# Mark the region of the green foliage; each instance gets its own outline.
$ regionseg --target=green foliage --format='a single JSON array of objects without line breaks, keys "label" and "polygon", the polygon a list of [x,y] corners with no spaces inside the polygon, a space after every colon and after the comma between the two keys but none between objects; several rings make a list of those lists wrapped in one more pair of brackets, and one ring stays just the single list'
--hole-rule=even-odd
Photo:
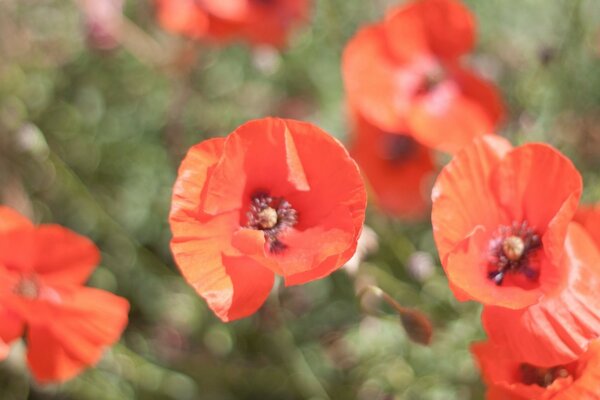
[{"label": "green foliage", "polygon": [[[194,46],[161,31],[154,22],[151,2],[130,0],[126,5],[126,17],[141,30],[115,51],[97,51],[87,47],[75,1],[0,0],[0,194],[2,201],[32,215],[37,222],[61,223],[93,239],[103,251],[103,261],[89,284],[126,296],[132,304],[130,324],[120,344],[109,350],[100,364],[69,383],[55,387],[38,387],[28,376],[23,361],[23,346],[17,346],[8,360],[0,364],[0,399],[101,399],[314,400],[462,400],[483,398],[483,389],[468,350],[471,341],[482,338],[478,306],[454,301],[437,260],[429,223],[409,225],[387,219],[371,208],[367,222],[380,236],[379,250],[364,262],[355,276],[341,270],[327,279],[301,287],[277,287],[263,309],[253,317],[227,325],[218,321],[178,274],[169,252],[168,208],[177,165],[188,147],[208,137],[225,135],[246,120],[273,114],[312,121],[343,140],[347,129],[339,60],[345,43],[362,24],[378,19],[391,1],[316,0],[313,23],[301,29],[283,53],[237,45],[221,48]],[[479,19],[480,33],[477,52],[467,61],[500,84],[510,111],[501,133],[516,142],[546,141],[570,155],[585,177],[587,202],[600,200],[600,4],[595,0],[472,0],[467,2]],[[428,348],[410,342],[395,311],[371,298],[366,306],[356,295],[364,284],[376,284],[404,306],[416,308],[430,316],[434,325],[433,344]],[[432,255],[429,275],[410,273],[416,251]],[[177,56],[191,57],[192,63],[181,65],[171,62]]]}]

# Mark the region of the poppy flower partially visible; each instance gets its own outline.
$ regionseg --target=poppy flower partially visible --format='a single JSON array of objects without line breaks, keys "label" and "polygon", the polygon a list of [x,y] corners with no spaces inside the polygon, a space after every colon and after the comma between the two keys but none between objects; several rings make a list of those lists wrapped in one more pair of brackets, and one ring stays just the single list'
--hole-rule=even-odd
[{"label": "poppy flower partially visible", "polygon": [[597,292],[600,285],[600,251],[586,231],[578,223],[572,222],[569,226],[564,246],[565,252],[562,262],[568,273],[565,287],[558,293],[544,295],[538,303],[522,309],[514,310],[498,307],[485,306],[482,315],[483,326],[491,341],[503,348],[503,352],[508,356],[535,365],[546,367],[568,363],[576,359],[587,350],[591,341],[600,337],[600,297]]},{"label": "poppy flower partially visible", "polygon": [[253,44],[266,44],[281,47],[286,44],[290,31],[294,26],[308,18],[310,0],[178,0],[157,0],[158,20],[164,28],[172,32],[185,35],[197,39],[206,39],[220,41],[227,41],[237,39],[244,39]]},{"label": "poppy flower partially visible", "polygon": [[410,134],[399,132],[390,133],[382,131],[370,123],[358,113],[354,112],[352,116],[353,126],[350,152],[360,167],[374,195],[377,206],[390,215],[403,219],[418,219],[425,216],[430,206],[429,185],[435,171],[434,157],[432,151],[416,142]]},{"label": "poppy flower partially visible", "polygon": [[600,203],[595,205],[583,205],[579,207],[575,216],[574,220],[582,225],[582,226],[594,240],[597,246],[600,247]]},{"label": "poppy flower partially visible", "polygon": [[0,206],[0,321],[0,340],[8,344],[25,334],[27,343],[27,360],[33,376],[41,383],[65,381],[73,377],[87,367],[97,363],[105,348],[115,343],[119,338],[126,325],[129,305],[126,300],[105,291],[83,286],[99,260],[99,252],[90,240],[58,225],[43,225],[35,227],[31,222],[11,209]]},{"label": "poppy flower partially visible", "polygon": [[600,341],[591,342],[589,349],[577,360],[564,364],[540,367],[508,357],[501,347],[496,346],[494,342],[483,342],[473,345],[471,350],[477,359],[485,382],[488,386],[486,400],[600,400]]},{"label": "poppy flower partially visible", "polygon": [[188,283],[204,298],[216,315],[224,321],[239,319],[255,312],[265,301],[273,285],[275,274],[283,275],[286,285],[296,285],[324,277],[341,266],[354,254],[363,223],[366,204],[366,192],[357,166],[339,142],[313,125],[291,120],[268,118],[245,123],[227,137],[207,140],[191,148],[180,167],[173,194],[170,219],[173,236],[171,247],[175,260]]},{"label": "poppy flower partially visible", "polygon": [[458,58],[472,49],[475,38],[475,25],[471,13],[457,0],[418,0],[394,9],[387,14],[383,22],[363,28],[348,44],[344,52],[342,66],[343,78],[350,103],[371,123],[388,132],[401,132],[408,129],[417,141],[426,146],[446,152],[454,153],[477,136],[493,133],[503,114],[503,105],[495,87],[461,65]]},{"label": "poppy flower partially visible", "polygon": [[455,156],[439,175],[432,191],[432,221],[434,234],[441,261],[455,294],[461,300],[475,300],[487,305],[518,309],[537,303],[540,298],[562,290],[567,282],[568,269],[562,262],[567,226],[575,213],[582,189],[581,176],[570,161],[556,150],[546,144],[527,144],[513,149],[507,140],[496,136],[487,135],[476,139]]}]

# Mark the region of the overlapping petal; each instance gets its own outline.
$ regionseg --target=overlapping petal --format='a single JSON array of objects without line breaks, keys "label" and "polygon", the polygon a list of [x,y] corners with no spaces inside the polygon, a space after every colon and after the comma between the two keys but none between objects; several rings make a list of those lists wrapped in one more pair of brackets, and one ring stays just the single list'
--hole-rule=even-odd
[{"label": "overlapping petal", "polygon": [[[547,384],[541,385],[526,381],[532,378],[523,376],[527,369],[538,368],[528,364],[525,368],[523,363],[506,355],[502,348],[491,342],[478,343],[472,346],[472,351],[476,357],[485,380],[489,387],[486,397],[489,400],[595,400],[600,399],[600,386],[598,382],[600,378],[600,342],[595,341],[591,344],[587,352],[575,361],[565,365],[558,365],[551,367],[561,369],[564,376],[546,377],[550,379],[555,378]],[[549,370],[541,369],[541,373],[552,374]]]},{"label": "overlapping petal", "polygon": [[600,337],[600,299],[596,293],[600,283],[600,252],[588,234],[577,223],[570,223],[568,229],[568,233],[565,242],[565,256],[562,262],[569,273],[564,289],[558,293],[545,296],[536,304],[519,310],[514,310],[498,307],[485,307],[482,316],[483,325],[491,340],[503,349],[511,357],[531,364],[545,367],[567,363],[576,359],[587,350],[589,342]]}]

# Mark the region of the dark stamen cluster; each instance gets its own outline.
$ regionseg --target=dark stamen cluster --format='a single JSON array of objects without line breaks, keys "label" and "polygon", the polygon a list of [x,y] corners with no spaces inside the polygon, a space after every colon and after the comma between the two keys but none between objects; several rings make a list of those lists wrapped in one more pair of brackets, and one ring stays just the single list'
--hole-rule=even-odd
[{"label": "dark stamen cluster", "polygon": [[405,160],[412,156],[412,154],[417,150],[417,143],[411,136],[404,134],[387,133],[383,137],[381,144],[383,149],[382,154],[385,159],[394,162],[400,162]]},{"label": "dark stamen cluster", "polygon": [[247,213],[247,227],[263,231],[271,252],[278,253],[286,249],[287,246],[278,239],[279,234],[292,227],[297,223],[297,212],[288,201],[281,197],[271,197],[267,192],[259,192],[252,196],[249,210]]},{"label": "dark stamen cluster", "polygon": [[562,378],[566,378],[570,376],[570,373],[565,366],[559,366],[548,368],[541,368],[533,366],[529,364],[524,363],[519,366],[519,371],[521,383],[528,385],[537,385],[544,388],[549,387],[556,380]]},{"label": "dark stamen cluster", "polygon": [[542,247],[542,243],[539,235],[525,222],[519,223],[515,222],[510,226],[502,226],[490,243],[490,257],[489,262],[493,268],[488,274],[488,277],[498,285],[502,284],[507,273],[521,273],[534,282],[538,277],[539,271],[533,268],[530,263],[531,254]]}]

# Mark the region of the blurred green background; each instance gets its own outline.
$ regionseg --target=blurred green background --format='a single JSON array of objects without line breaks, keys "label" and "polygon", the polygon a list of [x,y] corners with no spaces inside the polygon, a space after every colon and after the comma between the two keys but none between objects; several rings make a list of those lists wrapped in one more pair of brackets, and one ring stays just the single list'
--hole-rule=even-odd
[{"label": "blurred green background", "polygon": [[[41,0],[0,0],[0,199],[40,222],[57,222],[92,238],[102,250],[103,260],[89,284],[126,296],[132,304],[129,326],[120,343],[108,351],[98,367],[61,386],[40,387],[30,380],[24,362],[24,345],[16,345],[10,358],[0,364],[0,398],[4,400],[38,399],[315,400],[422,400],[482,399],[484,390],[468,350],[469,342],[483,338],[477,305],[455,302],[439,265],[428,221],[411,225],[389,219],[369,208],[367,223],[380,235],[379,250],[368,257],[354,274],[338,271],[329,278],[300,287],[284,288],[279,285],[257,315],[231,324],[221,324],[179,276],[168,249],[170,234],[167,221],[171,189],[179,162],[188,147],[208,137],[223,136],[248,119],[274,115],[312,121],[344,141],[347,127],[339,60],[345,43],[362,24],[379,19],[393,2],[380,0],[315,0],[311,24],[298,29],[287,49],[281,52],[237,44],[221,48],[196,45],[163,32],[155,22],[152,2],[128,0],[124,5],[126,19],[119,45],[112,49],[98,49],[86,33],[81,1]],[[585,176],[585,201],[600,201],[600,3],[596,0],[472,0],[466,2],[477,16],[480,34],[476,52],[465,61],[499,84],[509,111],[501,132],[515,143],[538,140],[551,143],[570,156]],[[431,347],[411,343],[392,308],[355,294],[366,284],[379,285],[403,305],[417,308],[430,316],[435,328]]]}]

